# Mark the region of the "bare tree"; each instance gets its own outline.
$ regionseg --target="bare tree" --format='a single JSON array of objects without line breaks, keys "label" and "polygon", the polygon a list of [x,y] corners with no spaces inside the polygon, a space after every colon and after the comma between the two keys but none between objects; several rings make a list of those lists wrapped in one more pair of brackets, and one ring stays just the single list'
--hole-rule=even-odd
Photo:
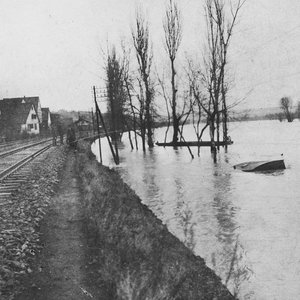
[{"label": "bare tree", "polygon": [[245,0],[239,0],[235,1],[235,6],[231,0],[228,5],[225,4],[225,0],[206,0],[205,4],[207,27],[207,52],[204,58],[204,65],[202,73],[202,80],[207,91],[207,97],[206,97],[208,104],[206,108],[207,109],[208,119],[210,130],[210,136],[212,144],[212,150],[215,151],[215,131],[217,141],[220,142],[220,124],[223,123],[223,140],[227,142],[228,136],[228,130],[227,126],[228,118],[228,110],[226,98],[229,85],[226,72],[228,50],[230,42],[237,19],[238,14],[240,10],[245,2]]},{"label": "bare tree", "polygon": [[124,90],[123,81],[124,80],[123,75],[123,63],[117,56],[115,47],[113,47],[107,54],[106,72],[107,80],[106,80],[108,103],[107,104],[110,122],[110,127],[112,139],[116,141],[116,140],[120,139],[121,135],[124,130],[124,107],[126,100],[126,95]]},{"label": "bare tree", "polygon": [[292,122],[293,120],[293,119],[291,111],[292,105],[292,101],[290,97],[282,97],[280,100],[280,106],[283,111],[284,114],[288,122]]},{"label": "bare tree", "polygon": [[157,73],[158,82],[161,87],[161,94],[163,97],[165,101],[167,112],[167,128],[165,132],[164,143],[166,143],[167,137],[171,122],[171,117],[169,107],[169,103],[171,103],[171,101],[169,95],[167,93],[164,82],[164,79],[161,79]]},{"label": "bare tree", "polygon": [[[199,97],[195,97],[196,99],[191,104],[192,112],[192,122],[193,126],[197,139],[198,143],[201,141],[203,134],[206,129],[209,125],[208,121],[207,123],[208,118],[206,118],[206,122],[204,126],[201,129],[200,126],[202,119],[203,116],[202,115],[203,110],[201,106],[202,99],[200,95],[197,96]],[[200,143],[198,146],[198,156],[200,156]]]},{"label": "bare tree", "polygon": [[165,36],[165,42],[166,50],[168,54],[170,62],[171,70],[171,87],[172,91],[171,102],[171,110],[173,125],[173,143],[176,143],[178,140],[179,124],[180,118],[177,113],[177,92],[178,88],[176,82],[176,78],[175,61],[177,54],[182,38],[182,28],[181,15],[175,0],[169,0],[169,4],[166,9],[165,19],[163,25]]},{"label": "bare tree", "polygon": [[126,47],[124,43],[122,43],[123,56],[124,66],[124,77],[123,75],[124,81],[124,85],[127,95],[127,101],[125,104],[126,121],[126,125],[130,142],[132,150],[134,149],[134,148],[131,136],[131,131],[133,131],[135,140],[135,147],[138,151],[137,130],[138,126],[137,119],[137,114],[135,108],[133,104],[133,95],[136,93],[134,89],[133,79],[132,79],[130,67],[130,53],[131,51],[126,49]]},{"label": "bare tree", "polygon": [[148,145],[151,149],[154,146],[153,141],[153,117],[151,113],[153,109],[154,90],[153,83],[150,78],[151,69],[153,56],[151,47],[149,44],[149,26],[144,17],[141,10],[137,10],[136,15],[135,23],[135,27],[132,31],[132,37],[138,63],[139,69],[139,74],[141,79],[139,82],[140,88],[140,92],[145,94],[140,96],[140,101],[143,100],[144,102],[145,120],[144,120],[147,132],[147,139]]},{"label": "bare tree", "polygon": [[[177,127],[176,135],[180,135],[180,141],[186,142],[185,141],[185,139],[183,135],[183,129],[189,118],[193,111],[191,103],[190,104],[191,99],[189,91],[185,90],[184,90],[181,97],[183,100],[180,104],[176,109],[176,113]],[[171,121],[172,117],[171,118],[170,108],[172,108],[172,98],[169,94],[166,87],[164,79],[160,78],[158,74],[157,73],[158,82],[161,87],[161,94],[164,98],[167,110],[167,128],[165,132],[164,143],[166,143],[167,138],[170,125],[171,125]],[[187,147],[192,158],[194,158],[194,156],[189,146],[187,146]],[[176,146],[174,140],[172,140],[173,145]],[[176,142],[177,140],[178,142],[178,136],[177,138]],[[181,123],[181,127],[180,129],[180,125]]]},{"label": "bare tree", "polygon": [[[132,126],[135,138],[135,146],[138,150],[137,134],[141,137],[142,143],[142,147],[143,151],[146,151],[146,135],[145,106],[144,87],[142,81],[139,76],[136,76],[133,71],[131,71],[129,67],[130,63],[129,53],[126,50],[123,44],[124,69],[124,85],[127,95],[127,100],[126,104],[125,109],[128,114],[128,124],[130,121],[131,126],[127,125],[130,131]],[[133,78],[136,78],[137,84],[136,83]]]},{"label": "bare tree", "polygon": [[239,12],[246,0],[238,0],[234,8],[232,3],[230,3],[230,18],[226,18],[225,5],[225,0],[214,0],[216,23],[218,29],[219,35],[220,58],[221,66],[220,64],[221,98],[222,107],[221,114],[222,112],[223,135],[223,139],[225,142],[228,138],[228,127],[227,129],[228,115],[226,97],[228,89],[228,80],[226,80],[225,75],[226,75],[225,70],[227,63],[227,59],[228,49],[235,24],[236,24],[237,18]]},{"label": "bare tree", "polygon": [[[211,124],[214,119],[214,107],[212,104],[212,98],[205,93],[207,81],[205,79],[204,75],[200,69],[200,67],[193,64],[192,60],[188,60],[188,69],[187,73],[189,80],[190,92],[193,97],[193,101],[191,101],[193,126],[196,134],[197,140],[199,143],[201,140],[204,132],[210,125],[210,131],[213,124]],[[203,119],[206,121],[204,126],[200,130],[200,124]],[[200,154],[200,147],[198,147],[198,157]]]}]

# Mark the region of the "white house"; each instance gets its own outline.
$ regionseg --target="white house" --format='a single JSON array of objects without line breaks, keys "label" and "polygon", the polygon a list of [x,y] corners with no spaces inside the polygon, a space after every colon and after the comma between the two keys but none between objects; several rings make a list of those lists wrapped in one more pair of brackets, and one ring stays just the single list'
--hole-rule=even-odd
[{"label": "white house", "polygon": [[31,104],[31,107],[28,113],[26,120],[24,124],[21,124],[21,132],[26,132],[30,134],[39,134],[40,132],[40,126],[39,119],[37,113],[33,104]]}]

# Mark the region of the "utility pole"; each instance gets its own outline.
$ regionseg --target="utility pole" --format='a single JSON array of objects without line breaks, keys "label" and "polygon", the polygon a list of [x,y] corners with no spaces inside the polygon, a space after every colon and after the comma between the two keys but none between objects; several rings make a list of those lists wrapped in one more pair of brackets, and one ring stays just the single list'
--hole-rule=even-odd
[{"label": "utility pole", "polygon": [[[109,144],[111,152],[113,156],[114,160],[117,165],[119,164],[119,157],[115,152],[114,150],[107,130],[105,124],[101,111],[96,100],[96,89],[94,85],[93,88],[94,95],[96,110],[97,121],[99,124],[99,120],[100,119],[101,122],[104,130],[105,131],[105,135]],[[99,117],[99,119],[98,120],[98,115]],[[98,127],[99,129],[99,126]]]},{"label": "utility pole", "polygon": [[95,136],[95,129],[94,118],[93,107],[91,110],[92,119],[92,123],[93,129],[92,127],[93,132],[93,136]]},{"label": "utility pole", "polygon": [[[96,93],[95,86],[93,87],[94,97],[95,106],[96,116],[97,131],[98,137],[99,150],[100,164],[102,164],[103,163],[102,158],[101,140],[100,133],[99,122],[97,110]],[[94,126],[94,119],[93,121],[93,128]]]}]

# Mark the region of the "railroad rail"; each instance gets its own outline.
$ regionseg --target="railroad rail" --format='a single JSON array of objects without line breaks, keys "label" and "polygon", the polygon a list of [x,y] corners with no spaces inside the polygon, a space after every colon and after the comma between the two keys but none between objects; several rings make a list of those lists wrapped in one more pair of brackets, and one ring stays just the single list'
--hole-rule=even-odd
[{"label": "railroad rail", "polygon": [[37,143],[44,142],[44,143],[50,140],[50,138],[42,138],[44,139],[38,138],[40,139],[33,139],[21,141],[16,141],[8,143],[2,144],[0,144],[0,154],[2,153],[11,151],[11,150],[19,148],[22,149],[22,147],[27,147],[25,146],[33,145]]},{"label": "railroad rail", "polygon": [[[53,139],[48,139],[44,140],[29,144],[25,144],[19,147],[11,149],[7,151],[1,151],[1,148],[0,151],[0,159],[13,154],[29,148],[45,143],[49,142]],[[19,146],[18,144],[17,146]]]},{"label": "railroad rail", "polygon": [[28,170],[24,168],[27,164],[46,151],[52,146],[52,144],[42,145],[42,143],[38,143],[38,145],[32,146],[17,152],[11,153],[11,155],[7,156],[5,160],[0,160],[0,206],[10,197],[13,192],[17,190],[20,185],[25,181],[27,176],[29,175]]},{"label": "railroad rail", "polygon": [[40,139],[41,141],[41,137],[35,137],[33,138],[28,139],[14,140],[16,141],[2,142],[0,144],[0,149],[3,148],[14,147],[19,145],[19,146],[23,144],[26,144],[39,141]]}]

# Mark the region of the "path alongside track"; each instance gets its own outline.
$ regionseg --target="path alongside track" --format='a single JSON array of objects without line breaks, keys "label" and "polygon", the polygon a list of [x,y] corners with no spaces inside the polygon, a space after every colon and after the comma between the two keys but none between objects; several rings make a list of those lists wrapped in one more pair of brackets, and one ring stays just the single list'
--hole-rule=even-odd
[{"label": "path alongside track", "polygon": [[39,255],[34,267],[33,272],[25,282],[25,290],[15,299],[20,300],[51,300],[58,299],[62,300],[66,299],[70,300],[93,299],[107,299],[97,289],[92,286],[94,275],[90,273],[89,262],[94,259],[88,255],[89,251],[87,238],[84,229],[84,223],[80,201],[80,193],[77,175],[75,171],[75,157],[71,151],[62,175],[62,179],[56,196],[41,228],[42,234],[43,250]]}]

